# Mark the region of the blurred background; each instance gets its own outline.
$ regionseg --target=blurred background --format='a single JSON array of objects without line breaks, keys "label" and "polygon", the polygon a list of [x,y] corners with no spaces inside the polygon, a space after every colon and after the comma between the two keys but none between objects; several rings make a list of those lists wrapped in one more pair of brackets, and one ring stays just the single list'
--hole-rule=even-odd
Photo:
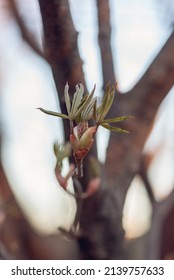
[{"label": "blurred background", "polygon": [[[35,230],[41,234],[54,234],[59,226],[69,230],[76,215],[76,201],[62,190],[55,178],[54,171],[56,161],[53,151],[53,145],[57,140],[60,144],[65,140],[64,135],[63,125],[60,119],[44,115],[35,108],[41,107],[60,112],[61,108],[50,64],[40,54],[44,49],[44,33],[39,4],[38,0],[23,1],[19,0],[11,1],[0,0],[0,61],[1,135],[1,161],[4,172],[13,193],[26,218]],[[153,117],[149,121],[145,113],[143,122],[148,126],[144,142],[141,146],[142,153],[146,163],[146,178],[153,194],[153,199],[149,198],[147,183],[137,167],[131,183],[127,189],[123,210],[123,225],[127,240],[132,240],[145,235],[150,229],[152,225],[153,203],[155,198],[155,205],[163,201],[173,194],[174,184],[174,174],[173,170],[174,162],[174,121],[174,94],[173,79],[168,80],[164,78],[166,69],[162,64],[158,71],[151,69],[152,77],[152,82],[158,83],[157,88],[165,88],[163,96],[159,101],[159,106],[154,105]],[[118,83],[118,90],[120,95],[130,95],[167,42],[170,36],[173,44],[170,49],[174,51],[173,34],[174,4],[172,0],[163,1],[157,0],[123,0],[110,0],[109,4],[111,37],[110,37],[114,75]],[[68,3],[75,30],[78,32],[77,42],[80,56],[83,62],[83,70],[87,88],[89,93],[96,83],[96,95],[101,95],[105,82],[103,74],[103,64],[99,33],[100,33],[100,21],[105,20],[105,14],[99,17],[100,6],[102,1],[89,0],[85,1],[76,0],[60,1],[63,6]],[[97,149],[98,157],[102,165],[108,162],[107,157],[109,133],[101,128],[97,136]],[[165,53],[162,62],[171,62],[171,74],[174,72],[170,53]],[[144,103],[144,110],[151,112],[150,105]],[[63,173],[67,174],[68,164],[65,160]],[[23,26],[32,40],[24,37]],[[139,126],[129,129],[132,135]],[[125,114],[134,113],[130,107]],[[73,185],[71,179],[68,186],[73,190]],[[146,92],[150,85],[144,85]],[[69,53],[69,60],[73,59]],[[114,160],[117,161],[117,153]]]}]

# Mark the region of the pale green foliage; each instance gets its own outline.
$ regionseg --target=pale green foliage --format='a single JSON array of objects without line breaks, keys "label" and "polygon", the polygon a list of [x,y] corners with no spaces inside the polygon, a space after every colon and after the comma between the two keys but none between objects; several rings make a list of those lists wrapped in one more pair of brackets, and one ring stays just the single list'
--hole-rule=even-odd
[{"label": "pale green foliage", "polygon": [[[84,88],[82,84],[76,85],[76,90],[73,96],[72,103],[69,94],[69,87],[67,82],[64,91],[66,108],[67,110],[67,114],[64,114],[46,110],[42,108],[38,108],[43,112],[47,114],[69,120],[70,124],[70,140],[71,146],[74,152],[73,155],[76,163],[77,169],[76,175],[79,177],[83,177],[83,160],[91,148],[93,144],[95,135],[99,126],[101,126],[111,131],[121,132],[124,133],[128,133],[128,131],[121,128],[115,126],[111,126],[110,123],[115,123],[123,121],[133,117],[131,116],[123,116],[107,119],[106,117],[112,105],[114,99],[115,91],[115,85],[111,87],[110,85],[107,86],[100,104],[97,103],[97,97],[94,98],[95,86],[90,94],[84,95]],[[69,145],[63,149],[56,145],[54,147],[54,151],[57,158],[57,166],[61,168],[62,159],[67,156],[69,156]],[[89,128],[89,120],[93,119],[93,126]],[[58,179],[61,180],[61,178]]]},{"label": "pale green foliage", "polygon": [[76,122],[76,124],[83,122],[89,121],[90,119],[94,119],[96,123],[97,129],[100,125],[107,129],[118,132],[128,133],[129,132],[118,127],[111,126],[110,123],[115,123],[123,121],[132,118],[132,116],[122,116],[114,118],[106,119],[105,118],[109,111],[112,105],[114,99],[115,91],[115,85],[111,87],[110,85],[107,86],[101,103],[99,106],[97,103],[97,99],[94,95],[95,89],[95,85],[91,93],[84,96],[84,88],[82,84],[76,85],[76,90],[73,96],[72,103],[71,102],[69,94],[69,87],[67,83],[64,90],[66,107],[67,111],[67,115],[65,114],[55,112],[43,109],[44,108],[38,108],[43,112],[47,114],[65,119]]},{"label": "pale green foliage", "polygon": [[56,165],[60,168],[62,168],[62,163],[63,159],[68,157],[69,158],[71,154],[71,144],[68,142],[63,145],[58,143],[55,143],[53,149],[54,147],[54,153],[56,157],[57,161],[57,164]]}]

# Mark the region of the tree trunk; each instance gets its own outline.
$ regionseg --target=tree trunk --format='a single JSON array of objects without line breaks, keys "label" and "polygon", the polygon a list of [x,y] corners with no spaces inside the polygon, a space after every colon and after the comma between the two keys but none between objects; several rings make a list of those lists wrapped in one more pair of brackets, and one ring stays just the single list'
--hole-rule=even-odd
[{"label": "tree trunk", "polygon": [[[45,55],[51,66],[59,98],[62,113],[66,113],[65,103],[64,96],[64,88],[67,81],[70,87],[70,95],[74,92],[76,83],[82,82],[86,89],[86,86],[82,66],[82,62],[79,55],[77,44],[77,32],[75,31],[71,16],[69,7],[68,0],[53,1],[43,0],[39,0],[40,9],[43,23],[44,33],[44,45]],[[69,141],[69,129],[68,125],[64,121],[65,139]]]},{"label": "tree trunk", "polygon": [[130,114],[136,118],[124,123],[122,127],[130,131],[130,135],[126,135],[115,133],[111,133],[110,141],[108,146],[107,157],[105,168],[105,171],[107,175],[107,185],[111,188],[112,186],[119,196],[119,199],[123,207],[126,194],[131,182],[136,174],[138,173],[140,164],[142,150],[153,123],[154,118],[161,103],[172,87],[174,83],[174,33],[172,33],[160,52],[149,67],[143,76],[131,91],[124,95],[120,94],[115,98],[114,103],[109,114],[109,118],[111,116],[119,115]]},{"label": "tree trunk", "polygon": [[75,31],[70,12],[69,5],[67,0],[54,1],[43,0],[39,0],[41,14],[42,16],[44,31],[44,35],[45,50],[46,56],[51,65],[57,88],[59,95],[62,99],[64,95],[63,92],[67,80],[70,86],[71,93],[74,92],[74,88],[77,83],[81,82],[85,86],[85,81],[82,66],[82,62],[79,55],[77,44],[77,32]]},{"label": "tree trunk", "polygon": [[[58,93],[58,97],[60,102],[61,112],[67,114],[66,109],[64,97],[64,88],[67,81],[69,83],[70,91],[71,96],[75,91],[75,85],[79,83],[83,84],[87,91],[82,65],[82,61],[79,55],[77,43],[77,36],[78,34],[74,28],[72,18],[70,12],[68,0],[51,1],[45,0],[39,0],[40,8],[41,13],[43,22],[44,32],[45,54],[52,68],[54,78]],[[84,163],[85,177],[80,180],[85,190],[90,178],[90,171],[88,167],[88,159],[91,155],[97,157],[97,152],[96,145],[95,143],[86,158]],[[67,120],[63,121],[64,127],[65,137],[65,141],[69,141],[69,137],[70,133],[69,126]]]}]

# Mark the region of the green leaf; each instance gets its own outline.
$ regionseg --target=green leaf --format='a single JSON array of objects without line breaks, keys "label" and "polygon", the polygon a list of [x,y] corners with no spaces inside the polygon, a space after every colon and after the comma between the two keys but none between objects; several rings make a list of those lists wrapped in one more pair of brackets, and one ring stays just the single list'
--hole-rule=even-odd
[{"label": "green leaf", "polygon": [[103,123],[107,123],[120,122],[131,118],[135,118],[133,116],[129,115],[127,116],[122,116],[114,118],[109,119],[105,119],[102,121],[100,122]]},{"label": "green leaf", "polygon": [[100,123],[101,123],[107,114],[110,109],[113,102],[114,97],[115,93],[115,86],[114,86],[111,88],[109,84],[106,88],[103,99],[101,104],[98,108],[97,113],[97,122]]},{"label": "green leaf", "polygon": [[82,116],[81,118],[81,114],[78,114],[75,118],[75,122],[78,124],[83,121]]},{"label": "green leaf", "polygon": [[66,83],[64,91],[65,97],[65,102],[68,114],[69,116],[70,114],[71,104],[70,97],[68,92],[69,88],[68,83]]},{"label": "green leaf", "polygon": [[71,118],[75,118],[75,117],[77,114],[77,110],[81,103],[84,91],[84,88],[82,84],[78,85],[76,87],[76,92],[74,94],[73,98],[71,111],[70,116]]},{"label": "green leaf", "polygon": [[102,123],[101,126],[109,130],[123,133],[129,133],[129,131],[122,129],[121,128],[112,126],[106,123]]},{"label": "green leaf", "polygon": [[84,110],[85,110],[90,103],[93,97],[95,90],[96,86],[94,84],[94,87],[91,93],[92,94],[89,94],[85,96],[84,97],[80,106],[77,111],[77,116],[79,114]]},{"label": "green leaf", "polygon": [[71,146],[70,142],[68,142],[63,145],[61,145],[57,143],[54,144],[54,153],[58,161],[62,161],[64,158],[69,157],[70,157],[71,153]]},{"label": "green leaf", "polygon": [[104,100],[103,105],[101,110],[101,114],[99,120],[99,122],[103,120],[107,114],[110,109],[113,102],[115,91],[113,90],[107,94],[105,99]]},{"label": "green leaf", "polygon": [[97,99],[96,97],[94,104],[93,113],[93,117],[96,122],[97,120]]},{"label": "green leaf", "polygon": [[102,119],[102,115],[104,108],[105,105],[103,104],[106,104],[106,98],[104,97],[100,105],[97,107],[97,102],[96,105],[96,110],[95,114],[96,120],[95,118],[96,122],[100,122],[98,121]]},{"label": "green leaf", "polygon": [[81,113],[81,119],[84,121],[86,121],[92,118],[93,116],[94,105],[96,98],[93,98],[89,104]]},{"label": "green leaf", "polygon": [[65,119],[69,119],[69,117],[67,115],[59,113],[52,111],[46,110],[42,108],[36,108],[38,109],[46,114],[58,117]]}]

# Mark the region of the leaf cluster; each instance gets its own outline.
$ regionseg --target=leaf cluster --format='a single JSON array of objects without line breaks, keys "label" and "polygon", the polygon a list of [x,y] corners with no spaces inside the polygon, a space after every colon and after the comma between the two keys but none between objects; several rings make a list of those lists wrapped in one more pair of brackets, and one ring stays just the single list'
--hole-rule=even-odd
[{"label": "leaf cluster", "polygon": [[123,116],[107,119],[106,117],[112,105],[114,98],[116,85],[113,86],[107,85],[102,101],[98,106],[97,101],[97,97],[94,98],[95,86],[90,94],[84,95],[84,88],[82,84],[76,85],[76,90],[73,96],[72,103],[69,94],[69,86],[67,82],[64,91],[66,108],[67,110],[67,114],[64,114],[46,110],[42,108],[38,108],[43,112],[47,114],[69,120],[71,124],[74,120],[78,124],[82,122],[86,122],[91,119],[95,120],[97,129],[100,125],[103,127],[111,131],[121,132],[124,133],[128,133],[128,131],[109,124],[111,123],[115,123],[123,121],[133,117],[129,115],[127,116]]}]

